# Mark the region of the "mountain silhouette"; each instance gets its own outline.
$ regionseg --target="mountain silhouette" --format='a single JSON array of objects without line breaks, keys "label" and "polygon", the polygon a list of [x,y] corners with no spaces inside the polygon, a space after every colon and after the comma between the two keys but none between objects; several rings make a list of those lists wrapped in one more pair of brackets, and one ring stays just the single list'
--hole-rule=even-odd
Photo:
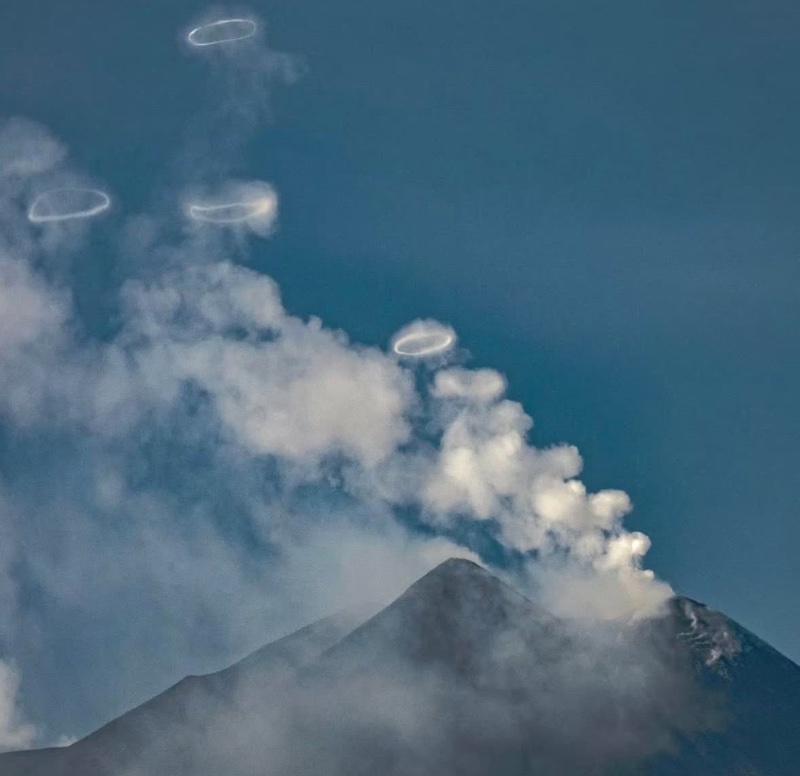
[{"label": "mountain silhouette", "polygon": [[0,776],[345,776],[479,776],[796,776],[800,771],[800,668],[730,619],[690,599],[674,597],[662,616],[631,623],[591,624],[559,620],[474,563],[452,558],[431,571],[385,608],[362,622],[358,613],[345,613],[319,621],[269,645],[219,673],[189,677],[69,747],[0,755]]}]

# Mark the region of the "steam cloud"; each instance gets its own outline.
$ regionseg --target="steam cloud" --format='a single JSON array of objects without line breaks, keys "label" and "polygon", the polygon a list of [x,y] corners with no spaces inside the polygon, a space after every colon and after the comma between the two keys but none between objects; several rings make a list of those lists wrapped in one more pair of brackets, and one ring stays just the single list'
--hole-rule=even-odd
[{"label": "steam cloud", "polygon": [[[509,554],[524,558],[528,580],[555,613],[594,619],[647,617],[658,612],[672,590],[642,566],[650,540],[622,525],[631,500],[619,489],[589,493],[579,479],[583,460],[572,445],[538,449],[527,440],[534,422],[520,404],[505,398],[506,380],[494,369],[467,369],[451,326],[430,320],[414,321],[395,335],[388,351],[351,342],[344,333],[287,313],[274,280],[242,265],[242,243],[228,238],[241,225],[264,237],[274,229],[279,199],[270,184],[227,181],[227,162],[207,165],[208,180],[198,187],[196,172],[176,186],[176,206],[171,213],[132,217],[120,232],[128,276],[118,291],[119,328],[109,337],[94,336],[80,318],[69,283],[44,259],[90,249],[89,217],[109,208],[111,196],[68,167],[63,145],[35,123],[17,117],[0,128],[0,414],[6,433],[20,440],[19,449],[45,443],[61,453],[46,458],[47,482],[36,485],[5,476],[9,505],[0,512],[1,654],[37,657],[36,635],[45,622],[98,623],[119,635],[104,657],[132,678],[150,670],[150,684],[123,700],[127,707],[186,671],[185,655],[194,653],[199,669],[225,663],[301,618],[319,616],[364,594],[384,601],[436,563],[454,555],[477,558],[461,541],[457,525],[466,520],[484,527]],[[255,19],[202,19],[185,36],[191,52],[218,57],[210,62],[234,94],[218,90],[212,132],[224,125],[244,137],[266,101],[266,87],[295,73],[290,59],[265,48]],[[0,748],[31,745],[37,734],[17,709],[19,677],[11,661],[0,662]],[[121,660],[143,627],[159,645],[163,660]],[[15,590],[36,590],[40,608],[19,617]],[[411,510],[429,530],[423,535],[411,530],[401,516]],[[186,230],[182,242],[166,237],[176,213]],[[164,258],[163,269],[154,272],[153,261],[129,262],[145,254]],[[188,157],[200,146],[190,137]]]}]

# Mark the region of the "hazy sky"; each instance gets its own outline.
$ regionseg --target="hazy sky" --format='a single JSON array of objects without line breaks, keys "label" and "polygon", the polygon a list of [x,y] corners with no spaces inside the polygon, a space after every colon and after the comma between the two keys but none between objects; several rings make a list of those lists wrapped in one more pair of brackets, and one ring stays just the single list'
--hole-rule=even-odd
[{"label": "hazy sky", "polygon": [[[587,462],[583,479],[591,489],[624,488],[637,508],[625,523],[653,539],[648,565],[679,592],[726,612],[793,659],[799,661],[800,499],[795,483],[800,433],[800,218],[800,95],[798,91],[800,8],[789,0],[662,1],[648,0],[294,0],[284,3],[255,0],[249,4],[267,23],[271,46],[302,56],[305,73],[297,83],[275,93],[271,125],[260,130],[236,173],[273,182],[282,201],[279,232],[270,240],[254,243],[251,264],[280,283],[286,308],[300,316],[315,315],[364,343],[382,346],[410,319],[431,316],[454,325],[475,366],[493,366],[508,376],[510,397],[521,401],[534,418],[534,443],[575,443]],[[152,208],[166,174],[181,165],[174,152],[209,85],[200,68],[177,44],[179,31],[203,7],[191,1],[41,0],[0,10],[0,114],[26,116],[48,126],[70,149],[75,162],[106,183],[122,209]],[[77,305],[97,332],[110,325],[104,292],[120,268],[109,268],[101,246],[85,256],[75,268]],[[22,464],[4,452],[0,464],[13,476]]]}]

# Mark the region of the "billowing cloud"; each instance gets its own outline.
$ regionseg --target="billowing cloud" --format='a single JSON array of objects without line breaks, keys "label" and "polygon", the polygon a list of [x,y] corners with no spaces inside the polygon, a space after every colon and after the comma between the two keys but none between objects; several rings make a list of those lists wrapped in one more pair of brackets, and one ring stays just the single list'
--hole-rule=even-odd
[{"label": "billowing cloud", "polygon": [[[571,595],[550,596],[551,606],[562,614],[603,617],[640,616],[655,613],[672,593],[668,585],[655,581],[652,573],[641,568],[642,560],[650,545],[649,538],[638,532],[628,532],[621,522],[633,505],[625,492],[611,489],[590,494],[578,478],[584,464],[576,448],[566,445],[541,450],[530,445],[526,439],[533,423],[520,404],[502,398],[504,380],[492,370],[445,370],[437,374],[431,393],[442,402],[441,415],[446,418],[440,446],[422,492],[424,504],[435,522],[464,515],[497,523],[501,539],[510,549],[533,554],[535,562],[549,569],[548,557],[567,558],[580,572],[579,577],[602,577],[603,594],[596,597],[596,607],[576,585],[570,584]],[[580,603],[569,604],[578,595]],[[449,405],[457,405],[454,416]]]},{"label": "billowing cloud", "polygon": [[324,329],[317,320],[304,322],[283,312],[276,284],[257,273],[224,262],[172,274],[150,286],[134,285],[125,290],[131,318],[124,336],[132,342],[128,352],[136,364],[140,379],[147,385],[158,385],[158,395],[174,400],[180,396],[179,385],[195,384],[215,406],[219,419],[234,440],[254,454],[278,456],[292,460],[319,459],[341,452],[367,466],[380,462],[408,437],[409,429],[403,415],[412,393],[408,376],[377,350],[350,346],[343,334]]},{"label": "billowing cloud", "polygon": [[505,392],[506,386],[505,378],[497,371],[490,369],[479,369],[471,370],[456,368],[442,370],[436,373],[432,394],[438,398],[461,398],[468,401],[483,402],[490,402],[496,400]]}]

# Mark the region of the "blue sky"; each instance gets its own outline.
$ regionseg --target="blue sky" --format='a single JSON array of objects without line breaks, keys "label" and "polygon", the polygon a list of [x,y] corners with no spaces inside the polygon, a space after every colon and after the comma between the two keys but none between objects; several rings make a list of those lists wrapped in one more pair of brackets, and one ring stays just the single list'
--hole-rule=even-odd
[{"label": "blue sky", "polygon": [[[508,376],[510,397],[522,402],[535,421],[532,440],[540,446],[569,441],[587,461],[583,479],[591,489],[623,487],[637,506],[625,523],[653,539],[648,565],[680,592],[726,612],[796,661],[800,658],[798,619],[800,501],[795,483],[800,426],[799,179],[800,96],[796,88],[800,8],[784,0],[707,2],[454,0],[422,1],[297,0],[249,4],[267,22],[270,45],[303,57],[305,76],[274,94],[271,123],[259,129],[234,172],[272,181],[281,195],[280,229],[271,240],[254,242],[248,262],[280,283],[286,308],[300,316],[315,315],[363,343],[384,346],[395,330],[411,319],[430,316],[453,324],[475,365],[493,367]],[[176,43],[179,30],[203,7],[191,2],[45,1],[6,9],[0,31],[0,112],[40,121],[66,143],[76,163],[100,178],[129,212],[156,206],[181,160],[174,153],[211,82]],[[109,326],[106,290],[126,268],[108,265],[104,231],[74,269],[76,302],[93,328]],[[19,459],[3,456],[8,478],[18,477]],[[38,451],[25,466],[45,465]]]}]

